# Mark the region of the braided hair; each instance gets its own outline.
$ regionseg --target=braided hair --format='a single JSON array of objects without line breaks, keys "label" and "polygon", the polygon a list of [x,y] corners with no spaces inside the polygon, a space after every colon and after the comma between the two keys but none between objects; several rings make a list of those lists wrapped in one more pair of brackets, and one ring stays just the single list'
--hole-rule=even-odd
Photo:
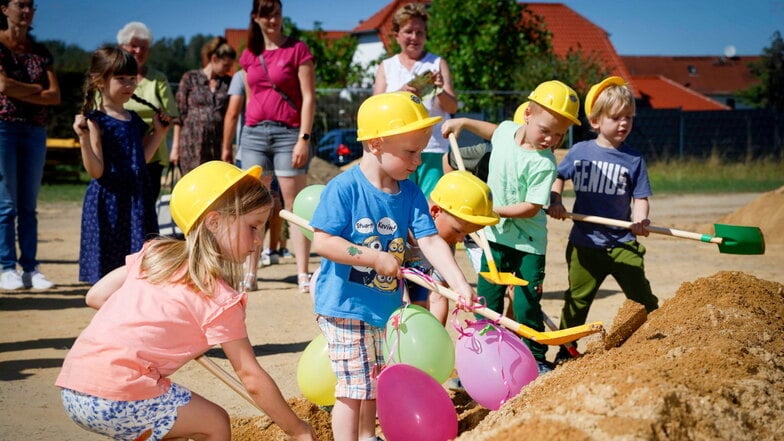
[{"label": "braided hair", "polygon": [[83,88],[84,94],[84,102],[81,110],[83,115],[96,108],[97,92],[103,85],[107,83],[112,76],[119,75],[131,75],[136,76],[138,73],[138,65],[134,57],[129,53],[115,46],[103,46],[94,52],[91,58],[91,63],[85,81]]}]

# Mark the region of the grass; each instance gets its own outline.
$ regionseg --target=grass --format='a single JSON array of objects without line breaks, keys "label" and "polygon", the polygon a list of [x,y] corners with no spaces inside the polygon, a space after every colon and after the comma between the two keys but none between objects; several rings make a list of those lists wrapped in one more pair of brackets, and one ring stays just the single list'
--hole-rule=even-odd
[{"label": "grass", "polygon": [[[726,164],[715,160],[700,161],[696,160],[658,162],[648,164],[648,170],[654,192],[660,194],[759,192],[771,191],[784,185],[784,162],[759,160],[750,162]],[[43,202],[60,201],[82,201],[86,188],[86,179],[84,174],[76,170],[59,170],[55,172],[49,171],[41,188],[39,200]],[[72,178],[67,181],[55,178],[63,176]],[[80,175],[79,180],[74,177]]]},{"label": "grass", "polygon": [[784,162],[771,160],[757,160],[748,162],[730,163],[724,163],[714,160],[701,161],[692,159],[678,161],[658,162],[647,165],[653,191],[657,193],[685,194],[690,193],[719,193],[762,192],[771,191],[784,185]]}]

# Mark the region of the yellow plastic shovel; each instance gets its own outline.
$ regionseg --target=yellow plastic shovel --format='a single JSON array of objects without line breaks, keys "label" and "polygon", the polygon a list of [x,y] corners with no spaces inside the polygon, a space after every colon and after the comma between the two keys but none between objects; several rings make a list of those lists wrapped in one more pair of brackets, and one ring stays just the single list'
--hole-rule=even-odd
[{"label": "yellow plastic shovel", "polygon": [[[489,282],[498,285],[509,285],[524,286],[528,285],[528,281],[517,277],[513,273],[505,272],[503,273],[498,271],[497,267],[484,231],[480,229],[476,232],[469,235],[483,250],[487,261],[489,272],[480,272],[479,275]],[[456,140],[454,133],[450,133],[449,136],[450,145],[454,155],[459,170],[465,171],[465,165]]]}]

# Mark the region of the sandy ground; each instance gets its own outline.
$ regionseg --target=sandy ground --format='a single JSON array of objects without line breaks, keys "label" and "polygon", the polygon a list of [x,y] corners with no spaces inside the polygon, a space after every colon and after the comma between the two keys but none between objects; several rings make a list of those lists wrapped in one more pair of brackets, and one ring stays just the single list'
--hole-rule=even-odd
[{"label": "sandy ground", "polygon": [[[68,419],[62,410],[57,389],[53,384],[67,350],[94,313],[82,301],[88,286],[77,283],[80,209],[80,203],[47,203],[39,206],[41,270],[59,285],[56,289],[43,292],[24,291],[0,292],[0,321],[3,333],[0,337],[0,379],[3,383],[0,398],[0,440],[82,440],[103,439],[79,428]],[[286,397],[299,397],[295,374],[298,359],[303,349],[319,333],[311,309],[310,297],[297,292],[294,264],[293,260],[259,270],[259,290],[249,295],[247,325],[260,362],[275,378]],[[722,254],[716,245],[659,235],[641,239],[647,248],[646,269],[654,291],[663,300],[672,298],[681,284],[725,270],[740,271],[768,281],[784,282],[784,244],[768,243],[766,254],[759,256]],[[657,225],[707,233],[718,219],[745,206],[761,195],[749,194],[657,196],[652,199],[652,222]],[[557,321],[567,280],[563,252],[571,221],[559,222],[551,220],[546,282],[543,305],[546,312]],[[233,417],[256,416],[260,413],[199,365],[192,362],[176,374],[173,379],[224,406]],[[603,284],[588,321],[603,321],[608,328],[625,298],[612,279]],[[463,251],[456,255],[471,282],[476,280]],[[214,354],[213,359],[224,368],[229,369],[227,361]],[[318,258],[313,257],[311,269],[317,268]]]}]

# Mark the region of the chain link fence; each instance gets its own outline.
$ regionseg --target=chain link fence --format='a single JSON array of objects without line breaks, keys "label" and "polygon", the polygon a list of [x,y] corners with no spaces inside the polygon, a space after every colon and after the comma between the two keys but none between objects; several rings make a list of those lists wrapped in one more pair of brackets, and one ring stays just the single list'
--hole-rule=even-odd
[{"label": "chain link fence", "polygon": [[[632,132],[627,140],[629,144],[641,151],[649,162],[691,158],[700,159],[711,157],[733,162],[759,159],[784,160],[784,115],[768,110],[701,111],[684,111],[677,109],[661,110],[638,108]],[[362,102],[373,93],[371,89],[318,89],[317,108],[313,131],[316,141],[328,131],[337,128],[356,128],[357,111]],[[517,107],[526,99],[528,92],[514,91],[458,91],[458,96],[485,94],[494,95],[498,104],[495,108],[488,108],[476,113],[460,113],[456,116],[465,116],[495,122],[511,119]],[[573,126],[565,143],[567,147],[578,141],[595,138],[585,118],[581,126]],[[468,145],[476,140],[467,136],[461,140],[461,145]]]}]

